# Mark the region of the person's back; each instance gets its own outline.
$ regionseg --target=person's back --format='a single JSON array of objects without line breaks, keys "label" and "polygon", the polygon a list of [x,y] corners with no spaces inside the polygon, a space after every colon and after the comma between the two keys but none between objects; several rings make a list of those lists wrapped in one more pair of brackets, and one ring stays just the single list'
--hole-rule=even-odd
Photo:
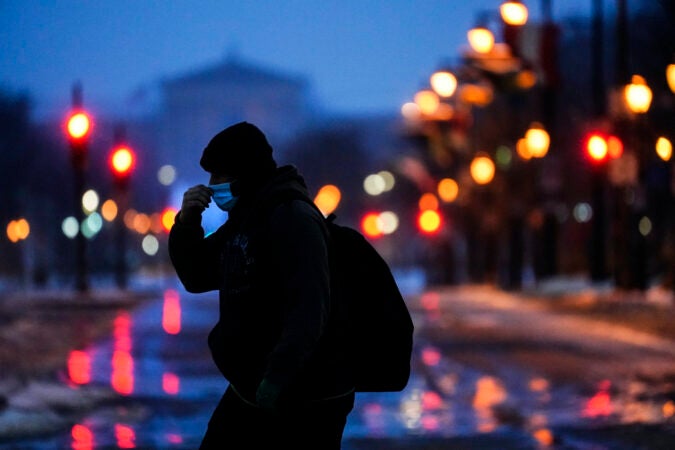
[{"label": "person's back", "polygon": [[[282,190],[296,190],[307,196],[303,178],[293,166],[277,167],[264,135],[253,125],[241,123],[226,129],[214,137],[204,151],[200,163],[211,175],[210,186],[197,185],[187,190],[169,240],[170,255],[178,276],[188,291],[201,292],[218,289],[220,293],[220,316],[208,339],[215,363],[229,382],[229,386],[214,413],[201,448],[221,448],[224,444],[241,446],[228,448],[265,448],[265,440],[270,439],[278,446],[285,443],[294,448],[339,448],[347,416],[354,406],[354,387],[347,375],[340,329],[331,310],[326,232],[322,215],[301,199],[274,205],[266,201]],[[208,205],[211,197],[228,212],[228,221],[214,233],[205,238],[201,225],[201,214]]]}]

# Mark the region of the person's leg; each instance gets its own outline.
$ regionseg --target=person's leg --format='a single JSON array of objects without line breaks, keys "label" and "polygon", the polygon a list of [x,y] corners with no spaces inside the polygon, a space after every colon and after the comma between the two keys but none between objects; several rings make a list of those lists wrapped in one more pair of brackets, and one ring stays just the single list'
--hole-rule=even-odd
[{"label": "person's leg", "polygon": [[340,450],[344,430],[348,414],[352,411],[354,404],[354,394],[339,398],[315,403],[307,408],[285,417],[287,429],[288,442],[293,448],[304,449]]},{"label": "person's leg", "polygon": [[228,388],[213,413],[202,441],[200,450],[220,450],[224,448],[231,450],[267,449],[269,442],[273,442],[277,424],[270,414],[258,408],[243,401],[232,389]]}]

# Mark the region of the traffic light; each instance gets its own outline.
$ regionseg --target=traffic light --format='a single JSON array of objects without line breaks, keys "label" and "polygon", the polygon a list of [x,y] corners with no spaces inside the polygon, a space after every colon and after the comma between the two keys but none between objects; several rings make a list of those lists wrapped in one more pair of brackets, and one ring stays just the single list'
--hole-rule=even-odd
[{"label": "traffic light", "polygon": [[136,158],[134,152],[126,145],[122,144],[115,147],[111,153],[109,162],[112,173],[117,181],[127,181],[135,165]]},{"label": "traffic light", "polygon": [[593,162],[600,163],[605,161],[608,155],[608,145],[607,138],[603,135],[599,133],[591,133],[586,140],[585,149],[588,156]]},{"label": "traffic light", "polygon": [[417,225],[419,230],[423,233],[429,235],[433,235],[437,233],[441,229],[442,223],[442,218],[440,214],[437,210],[431,209],[420,211],[417,217]]},{"label": "traffic light", "polygon": [[602,163],[609,159],[616,159],[621,157],[624,149],[622,141],[617,136],[611,135],[607,135],[597,132],[592,132],[587,137],[585,143],[585,150],[588,157],[595,163]]},{"label": "traffic light", "polygon": [[71,157],[74,165],[79,168],[84,166],[86,159],[88,142],[92,127],[92,122],[88,112],[77,109],[70,112],[66,122],[66,134],[70,145],[71,153]]},{"label": "traffic light", "polygon": [[67,123],[67,132],[71,141],[78,142],[82,142],[88,137],[91,126],[91,120],[88,114],[83,111],[73,111],[69,117]]},{"label": "traffic light", "polygon": [[[92,120],[88,113],[83,109],[82,88],[80,82],[73,84],[72,93],[72,108],[65,121],[65,133],[70,146],[71,163],[73,168],[74,194],[74,202],[75,214],[80,224],[84,219],[84,212],[81,206],[82,197],[84,193],[85,177],[85,171],[87,160],[89,138],[92,130]],[[76,286],[78,291],[83,292],[89,289],[87,277],[88,269],[86,254],[86,238],[82,233],[78,233],[76,239]]]},{"label": "traffic light", "polygon": [[[116,190],[116,197],[120,212],[120,216],[117,222],[117,261],[115,267],[115,276],[117,285],[121,289],[126,289],[127,285],[127,275],[126,246],[126,231],[122,219],[129,206],[129,181],[131,173],[135,165],[136,155],[125,143],[118,143],[110,153],[109,164],[114,179],[114,183]],[[116,138],[116,142],[124,142],[118,131]]]}]

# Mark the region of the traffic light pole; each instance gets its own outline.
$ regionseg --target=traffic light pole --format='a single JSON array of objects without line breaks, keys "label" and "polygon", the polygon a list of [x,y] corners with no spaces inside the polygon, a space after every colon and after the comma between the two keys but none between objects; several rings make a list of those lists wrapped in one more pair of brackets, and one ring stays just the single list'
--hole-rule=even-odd
[{"label": "traffic light pole", "polygon": [[[82,206],[82,197],[84,193],[87,146],[86,141],[80,142],[71,142],[71,160],[73,168],[74,184],[74,198],[75,216],[79,224],[83,223],[85,216]],[[89,283],[88,283],[87,243],[86,238],[80,230],[76,236],[76,268],[75,272],[76,278],[75,284],[78,292],[85,292],[89,290]],[[76,83],[73,87],[72,94],[72,104],[74,111],[82,107],[82,89],[80,84]]]},{"label": "traffic light pole", "polygon": [[[87,273],[87,245],[86,238],[82,232],[78,232],[76,236],[76,289],[80,292],[86,292],[89,288]],[[74,163],[74,180],[75,184],[74,197],[74,202],[76,210],[76,217],[79,225],[85,220],[85,215],[81,203],[82,196],[84,191],[84,169],[79,161]]]},{"label": "traffic light pole", "polygon": [[124,216],[128,209],[128,178],[115,181],[116,195],[119,213],[116,222],[116,236],[115,240],[116,246],[115,277],[116,284],[119,289],[127,289],[128,283],[126,254],[127,242],[127,236],[126,227],[124,223]]},{"label": "traffic light pole", "polygon": [[606,253],[607,249],[606,242],[607,238],[606,234],[607,226],[606,216],[605,185],[606,174],[604,166],[591,168],[591,199],[593,215],[592,218],[589,254],[589,268],[591,280],[595,282],[602,282],[607,279],[606,258]]},{"label": "traffic light pole", "polygon": [[129,189],[130,177],[134,162],[134,156],[133,151],[124,144],[126,140],[125,131],[123,125],[118,125],[114,131],[114,138],[115,146],[112,152],[110,161],[113,178],[116,199],[119,213],[116,222],[116,235],[115,239],[116,247],[115,276],[116,285],[120,289],[126,289],[128,285],[128,268],[126,255],[127,247],[127,230],[124,221],[124,217],[129,208],[129,201],[130,193]]}]

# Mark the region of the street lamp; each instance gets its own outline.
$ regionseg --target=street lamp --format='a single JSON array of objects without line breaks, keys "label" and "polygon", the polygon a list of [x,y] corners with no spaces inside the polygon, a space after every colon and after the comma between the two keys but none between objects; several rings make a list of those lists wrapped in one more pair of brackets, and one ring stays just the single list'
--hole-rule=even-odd
[{"label": "street lamp", "polygon": [[671,64],[669,64],[666,69],[666,76],[667,82],[671,91],[675,94],[675,63]]},{"label": "street lamp", "polygon": [[495,165],[489,156],[482,154],[478,154],[472,161],[470,165],[470,173],[472,178],[477,184],[482,185],[490,183],[494,177],[495,173]]},{"label": "street lamp", "polygon": [[30,226],[28,221],[24,218],[19,218],[21,219],[11,220],[7,226],[6,231],[7,236],[9,240],[13,243],[17,243],[18,241],[27,239],[30,233]]},{"label": "street lamp", "polygon": [[624,97],[627,105],[631,112],[638,114],[646,113],[649,109],[652,99],[652,92],[643,77],[638,75],[633,75],[631,83],[624,87]]},{"label": "street lamp", "polygon": [[547,131],[544,129],[542,124],[538,122],[534,122],[527,131],[525,135],[525,142],[527,146],[529,155],[534,158],[542,158],[547,154],[550,143],[550,137]]},{"label": "street lamp", "polygon": [[495,38],[492,32],[487,27],[480,25],[470,29],[467,33],[467,37],[470,45],[473,50],[481,54],[486,54],[491,52],[495,44]]},{"label": "street lamp", "polygon": [[457,86],[457,79],[453,73],[447,70],[440,70],[433,73],[430,78],[430,83],[433,90],[439,95],[445,98],[451,97],[455,93]]},{"label": "street lamp", "polygon": [[426,89],[420,91],[415,95],[414,100],[415,104],[417,104],[422,114],[429,116],[433,115],[437,110],[440,104],[440,100],[438,96],[435,92],[431,90]]},{"label": "street lamp", "polygon": [[657,140],[655,147],[656,152],[659,157],[664,161],[669,161],[672,156],[673,148],[672,143],[666,137],[661,136]]},{"label": "street lamp", "polygon": [[502,18],[506,24],[514,26],[522,26],[527,22],[528,16],[528,9],[520,0],[508,0],[500,5],[500,13]]},{"label": "street lamp", "polygon": [[622,91],[625,107],[632,115],[631,119],[633,123],[628,133],[630,138],[629,150],[622,157],[619,161],[625,160],[623,172],[631,175],[619,178],[626,183],[623,190],[624,198],[618,202],[617,227],[620,234],[615,240],[616,249],[616,285],[622,288],[644,291],[647,287],[647,253],[645,236],[635,225],[641,216],[645,214],[645,205],[651,203],[648,198],[646,203],[630,201],[630,195],[642,192],[646,195],[650,195],[646,185],[647,181],[645,177],[653,163],[643,144],[644,122],[652,101],[652,92],[643,77],[639,75],[632,75],[630,83],[624,86]]}]

